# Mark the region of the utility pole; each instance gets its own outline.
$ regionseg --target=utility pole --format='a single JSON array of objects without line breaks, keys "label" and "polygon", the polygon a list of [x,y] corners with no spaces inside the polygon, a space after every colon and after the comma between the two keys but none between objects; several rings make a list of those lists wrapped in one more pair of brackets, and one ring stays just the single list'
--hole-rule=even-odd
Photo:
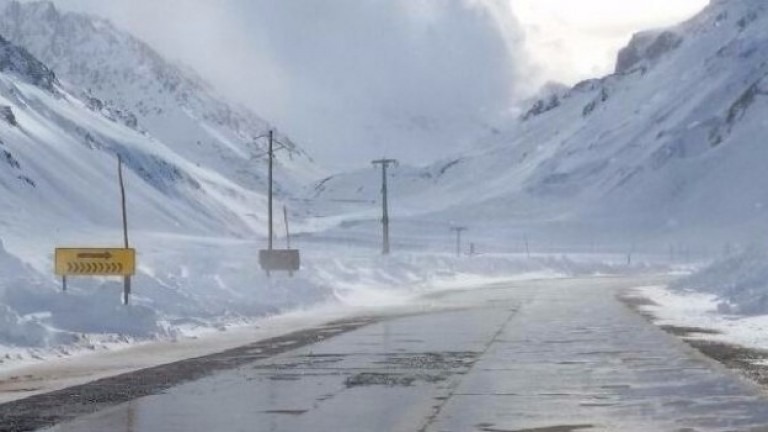
[{"label": "utility pole", "polygon": [[268,161],[268,250],[273,250],[273,177],[274,151],[274,131],[270,129],[268,136],[269,140]]},{"label": "utility pole", "polygon": [[452,227],[451,230],[452,231],[456,233],[456,253],[457,257],[461,256],[461,234],[469,229],[466,227]]},{"label": "utility pole", "polygon": [[[128,229],[127,212],[126,197],[125,190],[122,167],[122,159],[120,155],[118,155],[118,174],[121,197],[122,218],[123,230],[124,248],[129,249]],[[129,296],[131,292],[131,276],[125,276],[124,281],[123,303],[128,306],[129,300]]]},{"label": "utility pole", "polygon": [[529,241],[527,234],[525,235],[524,236],[524,243],[526,255],[529,260],[531,257]]},{"label": "utility pole", "polygon": [[[275,131],[271,128],[267,133],[253,139],[258,140],[264,138],[268,138],[268,151],[263,154],[253,156],[254,158],[268,155],[268,248],[259,251],[259,260],[261,267],[266,273],[267,277],[270,277],[272,271],[286,271],[291,274],[300,269],[300,253],[298,250],[290,249],[290,243],[288,245],[288,249],[274,249],[274,172],[275,150],[290,150],[291,146],[281,142],[275,138]],[[287,210],[284,206],[284,213],[287,241],[290,242],[290,234],[287,217]],[[275,148],[275,143],[280,146]]]},{"label": "utility pole", "polygon": [[387,179],[387,171],[390,165],[396,166],[398,165],[398,161],[394,159],[383,159],[372,161],[373,166],[380,165],[382,170],[382,214],[383,236],[382,255],[390,255],[389,225],[388,194]]}]

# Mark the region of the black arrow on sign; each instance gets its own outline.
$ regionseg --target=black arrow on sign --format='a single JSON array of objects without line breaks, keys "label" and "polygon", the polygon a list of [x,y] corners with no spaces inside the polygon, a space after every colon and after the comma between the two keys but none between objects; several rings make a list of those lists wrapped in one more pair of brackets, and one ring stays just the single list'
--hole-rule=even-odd
[{"label": "black arrow on sign", "polygon": [[100,259],[109,260],[112,258],[112,254],[108,251],[106,251],[102,253],[80,253],[76,256],[81,259]]}]

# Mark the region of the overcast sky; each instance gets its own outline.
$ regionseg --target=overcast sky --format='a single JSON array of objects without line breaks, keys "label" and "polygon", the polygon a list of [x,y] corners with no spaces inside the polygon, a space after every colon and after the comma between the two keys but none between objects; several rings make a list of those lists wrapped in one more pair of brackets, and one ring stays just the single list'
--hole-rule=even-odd
[{"label": "overcast sky", "polygon": [[457,141],[472,139],[472,129],[497,119],[497,114],[546,79],[568,83],[611,72],[616,52],[635,31],[680,22],[705,6],[706,0],[215,0],[55,0],[59,6],[105,16],[149,42],[167,56],[191,65],[228,96],[243,102],[305,144],[325,164],[338,167],[352,162],[362,164],[370,157],[396,153],[410,162],[424,162],[459,146]]}]

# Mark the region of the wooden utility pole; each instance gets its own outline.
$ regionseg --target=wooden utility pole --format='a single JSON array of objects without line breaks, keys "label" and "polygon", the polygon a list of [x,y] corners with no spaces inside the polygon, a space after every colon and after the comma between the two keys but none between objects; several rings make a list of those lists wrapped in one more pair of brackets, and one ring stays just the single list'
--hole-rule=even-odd
[{"label": "wooden utility pole", "polygon": [[383,236],[382,255],[390,255],[389,225],[388,194],[387,179],[387,171],[390,165],[396,166],[398,165],[398,161],[394,159],[381,159],[372,161],[373,165],[380,165],[382,170],[382,214]]},{"label": "wooden utility pole", "polygon": [[[126,197],[122,167],[122,159],[120,155],[118,155],[118,175],[121,197],[122,220],[123,230],[124,248],[128,250],[129,246],[127,212]],[[131,276],[125,276],[124,281],[123,304],[128,305],[129,303],[129,298],[131,291]]]},{"label": "wooden utility pole", "polygon": [[456,256],[459,257],[461,256],[461,239],[462,233],[468,230],[468,228],[466,227],[451,227],[451,231],[455,232],[456,234]]}]

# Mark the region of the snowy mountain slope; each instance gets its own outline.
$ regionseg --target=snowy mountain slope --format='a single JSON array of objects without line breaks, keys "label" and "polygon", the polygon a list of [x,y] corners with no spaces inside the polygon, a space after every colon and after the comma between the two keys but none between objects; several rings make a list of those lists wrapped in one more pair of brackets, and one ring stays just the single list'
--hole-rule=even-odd
[{"label": "snowy mountain slope", "polygon": [[[403,216],[469,223],[479,220],[487,226],[507,226],[513,234],[534,229],[552,236],[569,236],[580,241],[597,236],[635,238],[684,234],[705,241],[740,233],[742,239],[750,238],[755,227],[766,228],[768,191],[764,186],[768,149],[762,141],[768,121],[768,4],[761,0],[716,0],[697,16],[674,28],[641,33],[620,54],[615,75],[586,81],[564,91],[555,92],[524,110],[519,120],[483,142],[474,153],[393,178],[392,190]],[[320,196],[326,200],[372,196],[370,188],[359,191],[345,184],[359,184],[359,179],[341,177],[324,182]],[[707,227],[710,239],[698,234]],[[442,176],[434,175],[449,167]]]},{"label": "snowy mountain slope", "polygon": [[50,69],[20,48],[0,39],[0,112],[4,113],[0,127],[0,187],[3,191],[0,203],[3,238],[22,238],[30,232],[42,232],[51,235],[67,232],[77,227],[112,229],[119,225],[119,205],[116,182],[116,155],[121,155],[125,161],[133,226],[137,229],[192,233],[242,233],[262,230],[254,213],[264,210],[264,196],[239,186],[219,173],[192,163],[152,136],[131,128],[93,108],[88,99],[82,99],[63,88]]},{"label": "snowy mountain slope", "polygon": [[[52,3],[44,1],[24,2],[6,0],[0,3],[0,33],[17,45],[22,46],[54,70],[65,85],[71,85],[73,91],[84,90],[94,108],[108,112],[130,127],[148,132],[190,162],[219,173],[240,186],[264,190],[266,181],[264,158],[265,140],[254,142],[254,138],[264,135],[271,125],[247,109],[227,103],[205,82],[188,69],[170,63],[143,42],[116,28],[108,21],[97,17],[60,11]],[[280,140],[288,146],[289,151],[278,163],[278,190],[283,186],[290,189],[317,176],[318,170],[307,155],[283,135]]]}]

